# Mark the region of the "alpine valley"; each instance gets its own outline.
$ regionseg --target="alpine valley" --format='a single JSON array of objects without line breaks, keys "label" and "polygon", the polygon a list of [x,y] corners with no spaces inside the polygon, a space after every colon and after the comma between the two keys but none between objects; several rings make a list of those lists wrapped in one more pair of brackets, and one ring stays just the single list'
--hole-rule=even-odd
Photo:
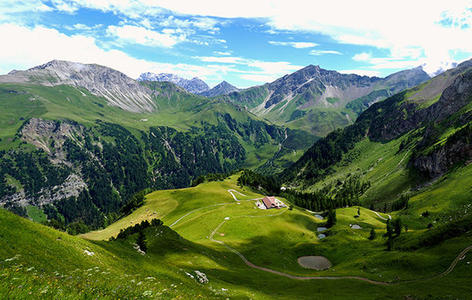
[{"label": "alpine valley", "polygon": [[211,88],[199,78],[185,79],[172,74],[143,73],[137,81],[107,66],[54,60],[37,67],[0,76],[0,206],[0,296],[5,299],[427,299],[471,299],[472,288],[472,60],[468,60],[431,78],[421,67],[401,71],[383,78],[345,74],[311,65],[266,84],[240,90],[225,81]]}]

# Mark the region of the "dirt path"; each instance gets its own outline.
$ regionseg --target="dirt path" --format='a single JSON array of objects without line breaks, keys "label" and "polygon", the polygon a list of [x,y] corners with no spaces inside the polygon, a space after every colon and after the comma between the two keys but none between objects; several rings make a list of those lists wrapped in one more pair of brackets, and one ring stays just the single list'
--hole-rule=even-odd
[{"label": "dirt path", "polygon": [[240,193],[240,192],[233,189],[228,189],[230,190],[227,190],[231,195],[235,201],[239,202],[240,201],[250,201],[262,199],[263,198],[258,198],[243,200],[238,199],[234,194],[235,193],[236,193],[244,197],[247,197],[247,195]]},{"label": "dirt path", "polygon": [[[208,238],[212,241],[217,243],[223,246],[240,257],[243,262],[248,266],[252,268],[296,280],[350,280],[348,279],[358,280],[372,284],[379,285],[385,285],[383,286],[405,283],[409,283],[429,280],[446,276],[453,271],[458,262],[465,256],[465,254],[472,250],[472,245],[466,248],[460,252],[445,271],[437,275],[425,278],[421,278],[412,280],[404,281],[390,282],[378,281],[363,277],[357,276],[299,276],[293,275],[268,268],[256,265],[249,261],[245,256],[235,249],[229,246],[222,241],[214,239],[214,236],[217,232],[230,218],[225,218],[211,233]],[[282,212],[277,214],[261,216],[236,216],[239,217],[270,217],[279,215],[287,211],[286,209]],[[388,220],[382,217],[376,212],[375,212],[381,219]],[[390,215],[387,216],[391,219]]]},{"label": "dirt path", "polygon": [[175,221],[170,225],[168,226],[171,228],[174,226],[184,218],[193,213],[197,211],[212,207],[221,206],[235,203],[233,202],[229,202],[231,203],[221,203],[208,206],[198,208],[193,210],[182,216],[178,219]]},{"label": "dirt path", "polygon": [[392,219],[391,215],[387,214],[386,214],[388,217],[388,219],[381,216],[378,212],[374,211],[373,212],[381,219],[387,221],[389,219],[391,220]]}]

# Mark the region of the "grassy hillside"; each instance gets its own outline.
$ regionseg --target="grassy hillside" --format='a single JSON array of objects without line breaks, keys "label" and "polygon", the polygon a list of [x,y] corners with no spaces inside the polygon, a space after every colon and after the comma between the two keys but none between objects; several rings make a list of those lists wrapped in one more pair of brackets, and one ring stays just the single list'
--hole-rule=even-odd
[{"label": "grassy hillside", "polygon": [[[161,211],[165,225],[173,225],[171,230],[165,226],[145,229],[148,248],[146,255],[139,254],[133,247],[137,235],[111,242],[90,240],[71,236],[23,219],[0,210],[2,280],[0,284],[0,294],[5,297],[30,299],[66,297],[70,299],[83,298],[180,298],[199,298],[305,299],[318,298],[341,299],[353,298],[360,299],[383,298],[402,299],[407,295],[415,298],[436,297],[460,297],[471,292],[468,282],[472,270],[466,259],[460,261],[452,273],[437,279],[383,286],[352,279],[330,280],[297,280],[250,268],[236,255],[225,246],[208,239],[214,231],[213,238],[239,251],[256,265],[297,276],[332,276],[357,275],[380,281],[427,277],[444,270],[463,247],[472,241],[471,236],[453,240],[443,245],[415,252],[384,252],[384,240],[379,237],[373,241],[367,241],[368,228],[374,227],[381,235],[385,222],[368,209],[361,209],[361,217],[354,218],[357,208],[338,209],[338,223],[330,230],[327,239],[317,240],[315,230],[325,222],[300,209],[283,210],[275,212],[255,210],[252,201],[242,200],[261,196],[235,186],[235,176],[223,182],[206,183],[194,188],[155,192],[149,195],[143,210],[135,212],[127,218],[125,226],[144,217],[147,209]],[[328,271],[311,271],[300,267],[296,262],[296,257],[309,254],[324,255],[334,264]],[[210,283],[203,285],[198,283],[185,273],[193,274],[194,269],[206,273]],[[237,203],[227,191],[233,187],[248,197],[233,192],[241,201]],[[117,230],[110,226],[110,231],[94,238],[105,238]],[[361,230],[350,229],[349,224],[354,222],[362,226]],[[222,226],[218,227],[227,216],[231,217]],[[228,203],[211,207],[205,206]]]},{"label": "grassy hillside", "polygon": [[[85,234],[84,238],[96,240],[106,239],[117,234],[122,228],[156,216],[187,240],[211,250],[221,259],[220,263],[232,269],[230,280],[238,283],[238,291],[250,290],[254,298],[269,296],[307,298],[317,295],[321,297],[369,299],[374,294],[380,298],[389,297],[401,299],[406,295],[422,298],[430,294],[439,297],[450,295],[463,295],[468,292],[467,278],[472,272],[467,260],[462,260],[451,274],[441,278],[415,281],[420,278],[428,278],[445,271],[461,250],[472,244],[472,236],[468,234],[448,240],[444,243],[415,251],[396,250],[389,252],[385,250],[385,223],[388,216],[362,207],[357,217],[357,207],[337,209],[338,223],[332,228],[323,232],[327,237],[319,240],[317,228],[324,226],[326,219],[320,220],[311,213],[301,208],[274,210],[262,210],[255,208],[254,199],[262,197],[248,189],[236,186],[236,175],[221,182],[209,182],[189,189],[158,191],[147,195],[145,205],[128,216],[104,230]],[[334,283],[329,280],[301,281],[249,268],[232,250],[239,251],[251,264],[293,276],[358,276],[378,281],[393,282],[410,280],[414,281],[380,287],[355,280],[341,280]],[[400,237],[406,243],[415,240],[426,231],[424,222],[416,220],[422,216],[415,216],[420,209],[416,208],[417,199],[411,199],[412,209],[398,215],[409,214],[412,218],[404,218],[404,222],[410,226],[408,232],[403,232]],[[333,267],[325,271],[308,270],[298,265],[297,258],[305,255],[323,255],[333,263]],[[187,267],[195,263],[186,260],[178,254],[173,254],[172,259]],[[372,228],[377,232],[377,238],[372,241],[367,239]],[[259,286],[259,292],[255,294],[248,280]],[[226,280],[228,274],[217,272],[219,279]],[[233,194],[241,201],[237,202],[227,190],[237,190]],[[351,224],[358,224],[362,229],[350,229]],[[431,282],[439,284],[431,289]],[[436,203],[434,197],[428,204]],[[287,289],[288,282],[292,288]],[[335,291],[329,289],[336,286]]]}]

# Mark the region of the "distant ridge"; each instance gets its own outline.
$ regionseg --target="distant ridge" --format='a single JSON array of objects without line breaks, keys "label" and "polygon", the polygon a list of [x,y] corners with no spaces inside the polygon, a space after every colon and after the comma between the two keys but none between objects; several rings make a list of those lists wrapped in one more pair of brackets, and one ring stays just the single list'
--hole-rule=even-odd
[{"label": "distant ridge", "polygon": [[211,89],[200,94],[207,97],[213,97],[230,94],[230,93],[239,91],[240,90],[236,87],[225,81],[223,81]]},{"label": "distant ridge", "polygon": [[205,92],[209,90],[209,86],[202,80],[197,77],[195,77],[189,80],[170,73],[162,73],[158,74],[150,72],[146,72],[141,74],[138,79],[140,81],[150,81],[167,82],[171,82],[181,87],[187,91],[191,93],[198,94]]}]

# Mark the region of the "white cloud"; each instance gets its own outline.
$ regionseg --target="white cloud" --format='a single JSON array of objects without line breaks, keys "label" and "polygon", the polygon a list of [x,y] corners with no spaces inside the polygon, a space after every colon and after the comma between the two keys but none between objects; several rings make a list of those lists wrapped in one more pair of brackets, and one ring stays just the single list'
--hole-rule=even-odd
[{"label": "white cloud", "polygon": [[226,56],[220,57],[221,56],[201,57],[195,57],[196,58],[203,62],[211,62],[244,66],[244,69],[231,68],[233,72],[240,73],[240,77],[244,79],[260,83],[269,82],[289,73],[291,73],[304,67],[302,66],[294,65],[289,62],[279,61],[274,62],[243,58],[243,57]]},{"label": "white cloud", "polygon": [[181,18],[177,18],[171,15],[159,22],[158,26],[172,27],[189,29],[194,29],[208,32],[213,34],[219,31],[219,27],[216,26],[223,23],[217,19],[206,17],[196,17],[183,19]]},{"label": "white cloud", "polygon": [[334,50],[311,50],[309,54],[315,56],[319,56],[327,54],[342,55],[342,53],[338,51]]},{"label": "white cloud", "polygon": [[97,46],[96,40],[92,37],[81,35],[68,35],[61,33],[56,30],[39,26],[31,28],[15,24],[0,24],[0,35],[4,39],[10,41],[0,46],[0,73],[6,73],[13,69],[26,69],[55,59],[66,60],[84,63],[95,63],[113,68],[122,72],[133,78],[137,78],[142,72],[149,71],[157,73],[165,72],[177,74],[185,78],[191,78],[197,76],[203,79],[212,78],[230,70],[227,66],[217,65],[202,66],[187,64],[173,64],[156,62],[135,58],[119,50],[105,50]]},{"label": "white cloud", "polygon": [[[366,63],[368,68],[373,70],[392,69],[402,69],[416,67],[426,63],[422,63],[416,59],[411,59],[412,55],[405,54],[400,56],[380,57],[373,57],[371,53],[363,52],[355,55],[352,58],[354,61]],[[438,67],[434,66],[433,69]]]},{"label": "white cloud", "polygon": [[[166,9],[182,15],[228,18],[256,18],[266,21],[273,31],[282,30],[323,33],[342,43],[373,46],[390,50],[393,57],[399,57],[399,53],[413,53],[412,57],[404,57],[433,66],[438,66],[455,58],[450,54],[457,51],[464,53],[472,53],[472,43],[470,39],[472,35],[472,2],[468,0],[440,1],[422,0],[405,0],[389,1],[367,0],[362,1],[338,0],[315,2],[308,0],[293,0],[255,1],[251,0],[225,1],[202,0],[190,2],[186,0],[147,0],[143,1],[125,0],[105,0],[101,1],[81,0],[54,0],[59,5],[64,2],[70,6],[81,6],[119,13],[130,17],[144,15],[157,15]],[[420,52],[421,56],[413,57]]]},{"label": "white cloud", "polygon": [[311,42],[291,42],[273,41],[269,41],[269,44],[280,46],[290,46],[296,48],[311,48],[317,46],[318,44]]},{"label": "white cloud", "polygon": [[107,29],[107,33],[112,36],[118,38],[118,43],[124,43],[139,44],[147,46],[153,46],[171,48],[176,44],[180,42],[185,41],[186,35],[182,33],[178,33],[175,29],[166,29],[161,33],[154,31],[141,27],[130,25],[118,26],[110,25]]},{"label": "white cloud", "polygon": [[371,55],[370,53],[362,52],[363,53],[359,53],[353,56],[352,59],[356,61],[363,61],[361,62],[369,61],[371,59]]}]

